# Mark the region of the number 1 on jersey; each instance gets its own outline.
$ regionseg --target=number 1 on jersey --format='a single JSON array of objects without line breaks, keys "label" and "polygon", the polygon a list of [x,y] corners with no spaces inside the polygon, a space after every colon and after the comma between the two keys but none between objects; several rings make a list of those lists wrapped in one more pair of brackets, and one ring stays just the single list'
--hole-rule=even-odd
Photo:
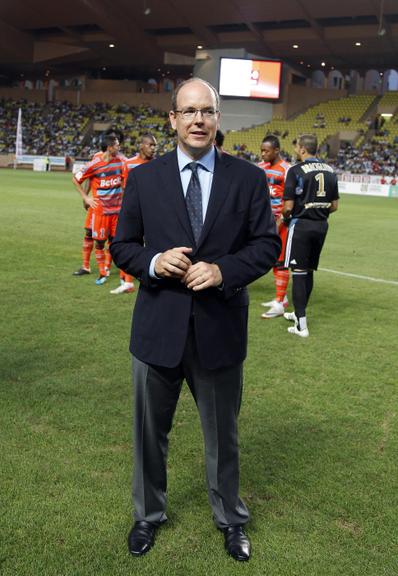
[{"label": "number 1 on jersey", "polygon": [[319,187],[316,193],[316,196],[319,197],[324,197],[326,196],[326,192],[324,186],[324,174],[320,172],[316,174],[315,179],[318,181]]}]

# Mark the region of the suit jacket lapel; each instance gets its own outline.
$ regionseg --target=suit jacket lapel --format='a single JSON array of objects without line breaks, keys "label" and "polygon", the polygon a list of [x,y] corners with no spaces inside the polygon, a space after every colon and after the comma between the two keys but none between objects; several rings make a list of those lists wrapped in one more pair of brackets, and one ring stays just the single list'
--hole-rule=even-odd
[{"label": "suit jacket lapel", "polygon": [[174,206],[178,218],[181,224],[191,241],[191,245],[194,246],[195,244],[187,210],[180,177],[176,151],[175,149],[174,151],[166,155],[162,158],[163,164],[160,173],[163,184],[163,188],[162,193],[167,194],[170,200],[170,207]]},{"label": "suit jacket lapel", "polygon": [[217,216],[224,202],[229,189],[232,176],[228,169],[229,163],[227,154],[216,152],[215,166],[209,202],[204,223],[198,244],[198,248],[203,242],[210,231]]}]

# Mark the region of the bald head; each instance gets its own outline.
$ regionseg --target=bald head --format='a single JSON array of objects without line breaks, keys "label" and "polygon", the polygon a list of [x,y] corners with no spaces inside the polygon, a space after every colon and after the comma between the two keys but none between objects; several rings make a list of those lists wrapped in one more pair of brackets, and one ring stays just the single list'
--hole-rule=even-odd
[{"label": "bald head", "polygon": [[205,85],[213,92],[216,102],[216,109],[219,110],[220,104],[219,95],[217,91],[213,85],[206,81],[202,79],[197,77],[192,78],[187,80],[179,84],[174,91],[172,95],[171,104],[172,110],[177,110],[177,98],[179,93],[181,89],[190,84],[193,83],[199,82]]}]

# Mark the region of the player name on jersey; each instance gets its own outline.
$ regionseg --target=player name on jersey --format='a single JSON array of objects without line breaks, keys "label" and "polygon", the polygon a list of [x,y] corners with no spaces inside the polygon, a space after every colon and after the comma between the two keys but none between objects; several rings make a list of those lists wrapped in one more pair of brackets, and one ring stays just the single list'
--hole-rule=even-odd
[{"label": "player name on jersey", "polygon": [[333,168],[329,165],[325,163],[319,162],[310,162],[302,165],[301,168],[305,173],[308,173],[314,171],[323,171],[334,172]]}]

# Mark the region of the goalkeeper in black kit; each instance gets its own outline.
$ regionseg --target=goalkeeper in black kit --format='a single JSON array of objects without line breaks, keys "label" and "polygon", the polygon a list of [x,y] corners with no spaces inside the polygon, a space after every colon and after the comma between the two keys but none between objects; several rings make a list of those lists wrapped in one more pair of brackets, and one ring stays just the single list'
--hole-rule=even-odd
[{"label": "goalkeeper in black kit", "polygon": [[332,167],[317,157],[317,139],[315,135],[306,134],[299,137],[295,143],[295,147],[298,163],[291,167],[287,174],[285,183],[283,216],[289,227],[286,249],[285,266],[291,269],[293,285],[292,290],[294,312],[287,312],[283,315],[288,321],[293,321],[294,325],[288,328],[289,333],[302,337],[309,337],[309,332],[307,322],[306,309],[313,286],[313,271],[317,269],[320,256],[328,229],[328,220],[329,214],[337,210],[339,198],[337,176]]}]

